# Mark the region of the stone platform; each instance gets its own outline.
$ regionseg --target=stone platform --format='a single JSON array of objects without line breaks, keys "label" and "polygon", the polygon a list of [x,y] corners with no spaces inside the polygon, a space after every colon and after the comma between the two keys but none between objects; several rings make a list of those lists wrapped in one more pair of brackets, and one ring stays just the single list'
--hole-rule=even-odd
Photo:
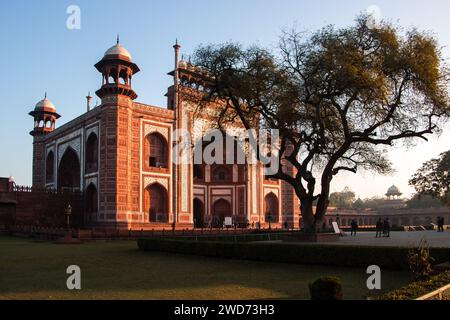
[{"label": "stone platform", "polygon": [[[376,232],[359,232],[356,237],[351,237],[349,232],[347,235],[339,238],[339,241],[333,242],[321,242],[320,244],[326,245],[359,246],[375,246],[398,247],[417,247],[420,243],[422,239],[427,241],[429,247],[440,248],[450,248],[450,230],[440,233],[436,231],[397,232],[391,232],[389,237],[375,238]],[[303,241],[299,244],[315,244],[318,242],[312,241]]]}]

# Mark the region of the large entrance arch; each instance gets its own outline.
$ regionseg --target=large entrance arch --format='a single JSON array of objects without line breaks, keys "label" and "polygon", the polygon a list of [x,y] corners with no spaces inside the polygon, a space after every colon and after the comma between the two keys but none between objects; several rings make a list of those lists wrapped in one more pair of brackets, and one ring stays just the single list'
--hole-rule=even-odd
[{"label": "large entrance arch", "polygon": [[194,200],[194,207],[193,205],[194,211],[194,227],[197,228],[203,228],[204,226],[204,205],[202,201],[200,199],[196,198]]},{"label": "large entrance arch", "polygon": [[222,227],[224,223],[225,217],[232,217],[232,212],[230,203],[224,199],[220,199],[215,202],[213,206],[213,223],[214,227]]},{"label": "large entrance arch", "polygon": [[271,191],[265,198],[264,204],[265,208],[264,209],[266,222],[278,222],[279,218],[279,209],[278,200],[277,196],[273,193]]},{"label": "large entrance arch", "polygon": [[80,177],[81,173],[80,168],[80,163],[78,157],[76,153],[72,148],[68,148],[61,159],[58,170],[58,190],[80,190]]},{"label": "large entrance arch", "polygon": [[88,223],[95,221],[96,219],[97,214],[98,210],[98,194],[97,189],[94,184],[91,183],[86,189],[85,194],[85,222]]},{"label": "large entrance arch", "polygon": [[167,191],[164,187],[157,183],[154,183],[146,188],[145,196],[144,201],[145,201],[144,206],[145,211],[149,216],[149,222],[153,222],[168,223],[168,196]]}]

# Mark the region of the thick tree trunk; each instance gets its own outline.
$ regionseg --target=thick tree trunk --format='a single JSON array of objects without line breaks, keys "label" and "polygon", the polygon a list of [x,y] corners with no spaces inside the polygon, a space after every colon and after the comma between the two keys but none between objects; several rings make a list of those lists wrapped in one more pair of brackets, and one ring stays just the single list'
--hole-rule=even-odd
[{"label": "thick tree trunk", "polygon": [[315,233],[316,231],[316,224],[315,217],[313,209],[313,205],[312,201],[308,200],[303,200],[305,201],[301,201],[300,208],[300,212],[301,212],[303,228],[305,233]]},{"label": "thick tree trunk", "polygon": [[300,208],[302,219],[303,228],[305,233],[316,233],[320,231],[322,227],[323,218],[326,214],[326,210],[321,209],[321,211],[317,211],[318,208],[316,208],[316,212],[314,212],[313,202],[308,200],[304,201],[301,201]]}]

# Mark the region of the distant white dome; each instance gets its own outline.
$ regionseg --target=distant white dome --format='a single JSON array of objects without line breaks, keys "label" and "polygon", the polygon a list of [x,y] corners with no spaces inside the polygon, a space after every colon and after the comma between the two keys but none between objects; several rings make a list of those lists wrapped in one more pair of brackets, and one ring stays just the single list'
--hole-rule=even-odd
[{"label": "distant white dome", "polygon": [[391,186],[388,190],[386,194],[388,196],[393,196],[402,195],[402,194],[397,186],[393,185],[394,186]]},{"label": "distant white dome", "polygon": [[117,44],[107,50],[104,55],[106,58],[106,56],[115,55],[119,55],[123,56],[127,58],[131,61],[132,59],[132,57],[128,50],[121,45],[120,43]]},{"label": "distant white dome", "polygon": [[178,66],[180,67],[178,68],[187,69],[187,62],[183,59],[181,61],[180,59]]},{"label": "distant white dome", "polygon": [[46,97],[45,98],[37,103],[35,107],[35,111],[43,111],[56,112],[56,108],[52,102]]},{"label": "distant white dome", "polygon": [[9,182],[12,183],[10,182],[15,182],[15,178],[12,176],[9,177]]}]

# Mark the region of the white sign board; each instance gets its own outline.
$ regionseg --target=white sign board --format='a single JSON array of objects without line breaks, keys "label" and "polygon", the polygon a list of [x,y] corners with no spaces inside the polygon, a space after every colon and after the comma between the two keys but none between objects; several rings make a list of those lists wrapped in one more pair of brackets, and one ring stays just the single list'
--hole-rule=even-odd
[{"label": "white sign board", "polygon": [[336,234],[340,234],[340,232],[341,234],[340,229],[338,225],[337,222],[332,222],[332,224],[334,231]]},{"label": "white sign board", "polygon": [[225,227],[232,227],[233,225],[232,217],[225,217],[224,224]]}]

